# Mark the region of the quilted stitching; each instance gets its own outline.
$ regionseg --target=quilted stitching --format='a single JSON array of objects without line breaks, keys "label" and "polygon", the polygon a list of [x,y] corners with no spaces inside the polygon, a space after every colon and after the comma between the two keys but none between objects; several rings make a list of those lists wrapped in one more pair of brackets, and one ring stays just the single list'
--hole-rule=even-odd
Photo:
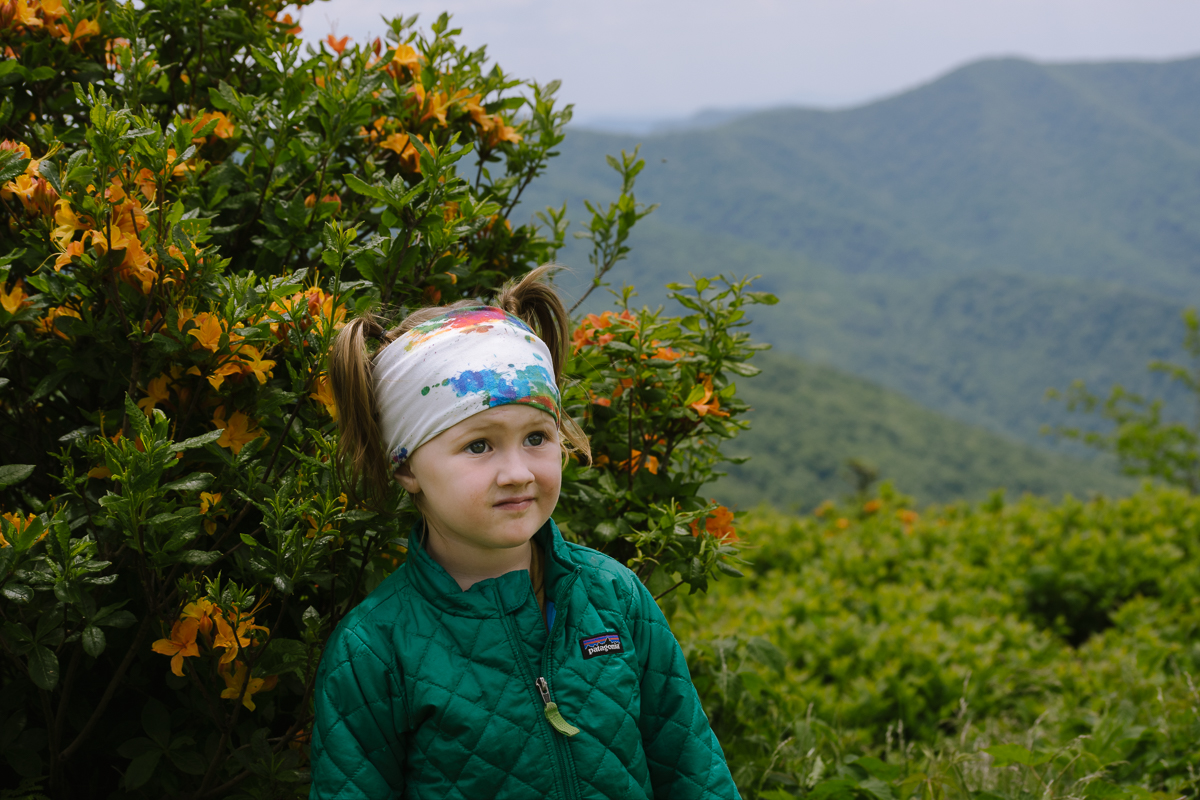
[{"label": "quilted stitching", "polygon": [[[413,557],[343,621],[327,646],[318,683],[313,741],[313,798],[545,798],[556,797],[603,798],[729,799],[738,797],[722,754],[701,707],[678,645],[653,599],[631,572],[602,554],[563,542],[552,522],[537,535],[560,563],[581,567],[567,595],[555,599],[562,622],[551,642],[523,571],[481,583],[449,602],[437,602],[443,576],[414,573],[432,562]],[[545,720],[531,677],[543,674],[539,654],[548,647],[547,680],[565,718],[582,730],[569,740],[554,732]],[[583,659],[578,640],[603,632],[617,632],[626,652]],[[566,751],[567,775],[561,775],[555,749]]]}]

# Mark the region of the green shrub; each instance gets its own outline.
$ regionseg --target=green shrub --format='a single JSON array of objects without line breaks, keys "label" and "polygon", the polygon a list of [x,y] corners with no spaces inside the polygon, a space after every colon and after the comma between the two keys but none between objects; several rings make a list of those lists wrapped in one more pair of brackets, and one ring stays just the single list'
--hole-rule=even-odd
[{"label": "green shrub", "polygon": [[[1025,796],[1029,790],[1055,797],[1141,797],[1152,791],[1174,799],[1197,789],[1200,698],[1192,678],[1200,669],[1200,502],[1183,491],[1149,487],[1125,501],[1005,502],[1001,493],[979,506],[932,507],[920,513],[888,488],[862,505],[823,505],[813,517],[791,518],[761,509],[740,526],[753,567],[746,580],[725,584],[677,611],[676,628],[689,643],[694,677],[746,797],[889,796],[869,780],[881,780],[893,797]],[[1079,625],[1101,612],[1105,623],[1090,630]],[[853,767],[858,756],[880,759],[883,765]]]}]

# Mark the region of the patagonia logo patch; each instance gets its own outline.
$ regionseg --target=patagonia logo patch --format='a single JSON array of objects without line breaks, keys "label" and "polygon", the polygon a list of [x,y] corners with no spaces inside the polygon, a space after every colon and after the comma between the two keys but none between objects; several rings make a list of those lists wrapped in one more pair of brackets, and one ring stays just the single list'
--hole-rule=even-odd
[{"label": "patagonia logo patch", "polygon": [[583,657],[587,659],[602,655],[624,652],[620,636],[614,633],[606,633],[592,636],[579,640]]}]

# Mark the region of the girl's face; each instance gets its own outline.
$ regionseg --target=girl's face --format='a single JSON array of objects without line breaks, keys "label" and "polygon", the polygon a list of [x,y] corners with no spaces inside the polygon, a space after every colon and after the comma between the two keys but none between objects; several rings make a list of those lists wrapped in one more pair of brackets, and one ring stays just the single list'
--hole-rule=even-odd
[{"label": "girl's face", "polygon": [[438,538],[438,546],[453,548],[456,559],[485,564],[489,557],[505,558],[503,551],[524,546],[551,515],[558,501],[561,484],[561,452],[555,419],[544,411],[517,403],[487,409],[459,423],[419,447],[395,474],[405,489],[416,498],[432,537]]}]

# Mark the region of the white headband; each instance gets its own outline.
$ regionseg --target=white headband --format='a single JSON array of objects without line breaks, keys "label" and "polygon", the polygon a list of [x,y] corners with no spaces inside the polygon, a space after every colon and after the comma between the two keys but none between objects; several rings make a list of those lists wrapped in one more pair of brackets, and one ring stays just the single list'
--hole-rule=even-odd
[{"label": "white headband", "polygon": [[484,306],[455,308],[409,330],[375,355],[373,373],[383,441],[394,467],[404,462],[418,447],[458,423],[486,409],[507,404],[523,404],[539,408],[560,420],[560,398],[548,347],[524,322],[499,308]]}]

